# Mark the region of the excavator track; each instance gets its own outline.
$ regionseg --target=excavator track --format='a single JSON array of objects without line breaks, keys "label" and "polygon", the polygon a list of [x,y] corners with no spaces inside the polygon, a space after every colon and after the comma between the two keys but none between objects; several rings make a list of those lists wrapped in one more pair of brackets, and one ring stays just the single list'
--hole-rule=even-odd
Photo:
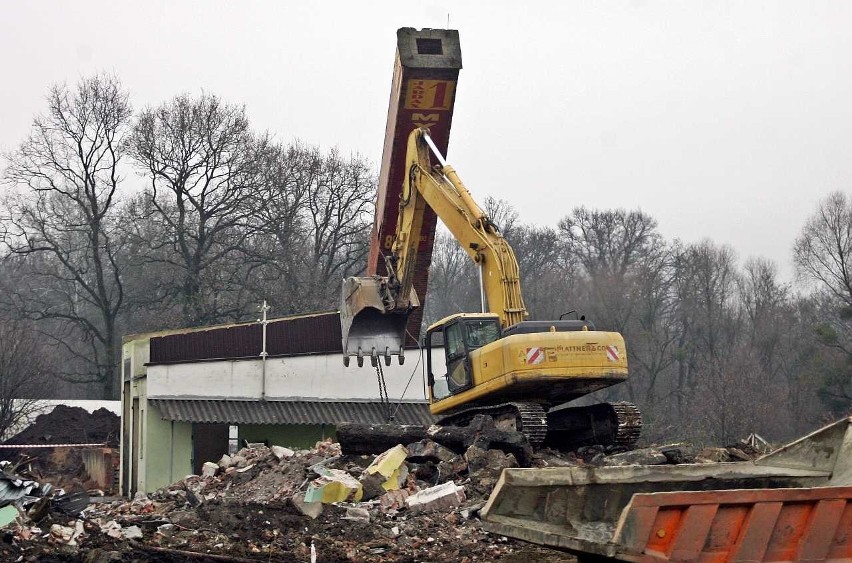
[{"label": "excavator track", "polygon": [[513,402],[489,406],[472,407],[440,419],[437,424],[445,426],[466,426],[477,414],[492,416],[497,426],[518,430],[526,435],[531,445],[536,448],[544,444],[550,427],[554,438],[550,443],[551,447],[564,450],[570,450],[583,445],[613,445],[629,449],[635,447],[642,430],[642,416],[635,404],[627,402],[606,403],[583,407],[572,407],[548,413],[541,404],[527,402]]},{"label": "excavator track", "polygon": [[618,420],[618,425],[614,442],[617,445],[630,449],[635,447],[641,433],[642,425],[642,418],[641,413],[634,403],[627,402],[617,402],[611,404],[614,410]]},{"label": "excavator track", "polygon": [[579,447],[596,445],[613,446],[629,449],[634,447],[641,433],[642,423],[641,414],[635,404],[624,402],[602,403],[577,407],[552,408],[547,414],[548,420],[548,431],[545,446],[564,451],[569,451]]},{"label": "excavator track", "polygon": [[504,426],[508,422],[512,428],[522,432],[527,438],[532,446],[537,447],[543,443],[547,434],[547,415],[543,406],[537,403],[523,402],[513,402],[494,405],[468,408],[460,412],[443,417],[437,423],[443,426],[466,426],[477,415],[487,415],[493,418],[498,427]]}]

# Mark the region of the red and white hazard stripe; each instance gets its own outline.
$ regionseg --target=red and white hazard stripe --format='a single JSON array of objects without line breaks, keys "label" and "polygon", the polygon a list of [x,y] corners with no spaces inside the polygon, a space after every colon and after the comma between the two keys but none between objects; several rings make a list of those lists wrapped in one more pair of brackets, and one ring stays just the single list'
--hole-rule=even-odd
[{"label": "red and white hazard stripe", "polygon": [[608,360],[612,362],[616,362],[620,360],[619,352],[617,347],[613,345],[607,345],[606,348],[606,355]]},{"label": "red and white hazard stripe", "polygon": [[532,365],[542,363],[544,359],[544,351],[539,347],[535,347],[531,348],[527,348],[526,353],[526,359],[527,363]]}]

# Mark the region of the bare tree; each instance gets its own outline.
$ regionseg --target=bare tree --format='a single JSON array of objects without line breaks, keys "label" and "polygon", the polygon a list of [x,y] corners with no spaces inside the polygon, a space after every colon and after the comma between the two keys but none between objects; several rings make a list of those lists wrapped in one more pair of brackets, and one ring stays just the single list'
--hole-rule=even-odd
[{"label": "bare tree", "polygon": [[597,323],[611,330],[623,331],[633,314],[633,304],[629,297],[628,279],[635,266],[661,243],[661,236],[656,232],[657,222],[642,211],[611,210],[593,211],[580,206],[558,223],[566,253],[583,269],[590,282],[591,311]]},{"label": "bare tree", "polygon": [[265,150],[266,141],[253,136],[243,108],[224,103],[216,96],[205,94],[196,99],[181,95],[155,109],[147,108],[137,117],[132,136],[131,153],[149,179],[150,211],[162,227],[161,238],[148,241],[150,261],[168,264],[176,274],[172,288],[166,298],[179,309],[182,324],[194,326],[240,316],[241,300],[232,294],[240,294],[240,261],[244,243],[256,230],[253,218],[262,202],[258,201],[260,174],[258,170],[259,154]]},{"label": "bare tree", "polygon": [[834,192],[821,202],[816,212],[808,220],[794,246],[794,261],[801,276],[817,283],[820,290],[828,291],[845,306],[852,307],[852,200],[841,192]]},{"label": "bare tree", "polygon": [[626,336],[630,352],[631,376],[627,384],[633,392],[630,396],[642,399],[643,404],[655,408],[666,375],[675,364],[676,356],[675,349],[678,336],[676,317],[676,296],[674,290],[674,275],[671,252],[665,247],[649,254],[637,265],[632,283],[631,299],[635,302],[636,313],[628,326]]},{"label": "bare tree", "polygon": [[342,157],[336,149],[332,149],[320,160],[318,173],[308,185],[303,220],[305,227],[303,262],[303,271],[308,277],[302,289],[309,298],[308,305],[313,308],[336,307],[339,301],[340,279],[360,273],[369,250],[369,232],[371,228],[376,185],[376,178],[368,161],[357,155]]},{"label": "bare tree", "polygon": [[763,365],[772,373],[777,373],[780,368],[781,358],[786,351],[782,346],[784,340],[783,333],[789,330],[790,311],[788,306],[789,292],[788,286],[779,282],[777,278],[777,267],[772,261],[754,258],[746,261],[739,284],[740,297],[747,319],[747,325],[750,331],[750,341]]},{"label": "bare tree", "polygon": [[40,338],[29,322],[4,319],[0,324],[0,439],[6,439],[41,411],[40,399],[45,397],[45,390],[48,378],[44,353],[39,344]]},{"label": "bare tree", "polygon": [[702,378],[722,374],[722,369],[714,369],[731,337],[732,317],[735,302],[736,272],[733,251],[726,247],[719,247],[708,241],[697,244],[683,246],[677,243],[672,252],[672,289],[676,303],[674,312],[676,337],[674,351],[676,362],[672,378],[670,396],[676,407],[676,420],[684,420],[689,418],[698,384]]},{"label": "bare tree", "polygon": [[265,298],[278,314],[291,314],[307,311],[307,303],[303,299],[306,289],[303,285],[310,277],[305,275],[303,257],[305,246],[307,201],[310,193],[310,186],[316,183],[322,167],[322,156],[318,148],[306,146],[296,140],[287,146],[271,145],[262,155],[261,173],[265,176],[260,186],[262,192],[260,199],[266,203],[257,209],[258,235],[246,240],[247,265],[253,273],[245,278],[257,302]]},{"label": "bare tree", "polygon": [[259,197],[264,203],[255,214],[256,232],[245,243],[246,269],[251,275],[246,280],[256,298],[269,300],[278,313],[291,313],[335,308],[339,305],[340,279],[361,272],[368,247],[368,239],[375,188],[375,179],[369,163],[356,154],[344,159],[335,148],[324,153],[319,147],[306,146],[296,141],[287,146],[272,146],[265,152],[262,167],[263,180]]},{"label": "bare tree", "polygon": [[517,211],[508,201],[501,199],[496,199],[491,196],[486,196],[483,201],[483,209],[492,222],[496,225],[501,234],[508,239],[510,238],[513,230],[518,223],[519,215]]},{"label": "bare tree", "polygon": [[507,237],[515,252],[519,263],[524,299],[531,319],[558,319],[561,315],[577,308],[577,290],[576,285],[580,278],[579,273],[565,266],[558,232],[554,228],[514,224],[513,221]]},{"label": "bare tree", "polygon": [[423,321],[424,328],[449,315],[461,312],[479,312],[481,307],[479,284],[475,265],[456,240],[446,232],[439,232],[436,236],[433,248],[432,260],[429,269],[429,282]]},{"label": "bare tree", "polygon": [[843,412],[852,407],[852,199],[840,191],[831,194],[819,204],[817,211],[807,221],[795,243],[793,255],[800,276],[816,284],[817,293],[821,294],[818,319],[814,319],[815,335],[818,341],[831,351],[823,357],[824,364],[821,369],[823,385],[820,391],[826,403],[836,412]]},{"label": "bare tree", "polygon": [[117,78],[105,74],[81,80],[76,87],[54,86],[48,94],[48,112],[34,119],[30,135],[17,150],[8,155],[5,178],[12,188],[5,201],[6,215],[3,219],[2,243],[11,255],[28,263],[28,281],[6,297],[21,315],[36,320],[53,320],[53,329],[42,333],[75,359],[67,365],[77,367],[63,375],[74,381],[100,384],[103,398],[115,398],[117,394],[117,355],[120,342],[116,321],[124,299],[122,276],[117,259],[121,244],[116,235],[116,207],[121,177],[119,173],[131,111],[127,95]]}]

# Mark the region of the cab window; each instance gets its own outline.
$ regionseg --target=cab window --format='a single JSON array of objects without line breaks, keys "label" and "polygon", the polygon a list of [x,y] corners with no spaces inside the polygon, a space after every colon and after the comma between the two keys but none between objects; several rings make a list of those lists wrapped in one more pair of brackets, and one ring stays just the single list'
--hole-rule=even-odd
[{"label": "cab window", "polygon": [[464,324],[465,328],[465,338],[468,348],[472,350],[480,347],[495,341],[500,337],[500,329],[498,323],[494,320],[489,319],[487,320],[466,320]]},{"label": "cab window", "polygon": [[447,358],[454,358],[465,355],[464,335],[461,323],[456,323],[449,326],[444,330],[444,334]]}]

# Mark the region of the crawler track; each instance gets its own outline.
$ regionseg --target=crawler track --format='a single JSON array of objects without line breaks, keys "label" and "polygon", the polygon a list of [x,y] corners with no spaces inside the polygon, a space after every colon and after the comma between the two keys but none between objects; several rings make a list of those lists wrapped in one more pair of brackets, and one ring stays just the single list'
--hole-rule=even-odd
[{"label": "crawler track", "polygon": [[438,424],[444,426],[466,426],[478,414],[491,416],[499,427],[506,427],[520,431],[526,435],[531,445],[536,448],[543,444],[548,435],[549,419],[554,431],[559,430],[555,443],[549,445],[568,450],[584,445],[596,444],[605,445],[616,445],[629,449],[635,447],[642,429],[642,419],[640,411],[634,404],[627,402],[607,403],[581,407],[558,409],[549,415],[543,406],[537,403],[523,402],[512,402],[495,405],[472,407],[456,413],[448,415],[439,420]]},{"label": "crawler track", "polygon": [[629,449],[635,447],[641,433],[642,425],[642,416],[635,404],[626,402],[611,403],[618,419],[618,426],[614,442],[615,444]]},{"label": "crawler track", "polygon": [[439,420],[438,424],[444,426],[465,426],[478,414],[491,416],[499,425],[503,421],[513,419],[513,428],[525,434],[533,447],[537,447],[543,443],[547,433],[547,416],[544,407],[536,403],[522,402],[513,402],[494,405],[468,408],[461,412],[449,415]]}]

